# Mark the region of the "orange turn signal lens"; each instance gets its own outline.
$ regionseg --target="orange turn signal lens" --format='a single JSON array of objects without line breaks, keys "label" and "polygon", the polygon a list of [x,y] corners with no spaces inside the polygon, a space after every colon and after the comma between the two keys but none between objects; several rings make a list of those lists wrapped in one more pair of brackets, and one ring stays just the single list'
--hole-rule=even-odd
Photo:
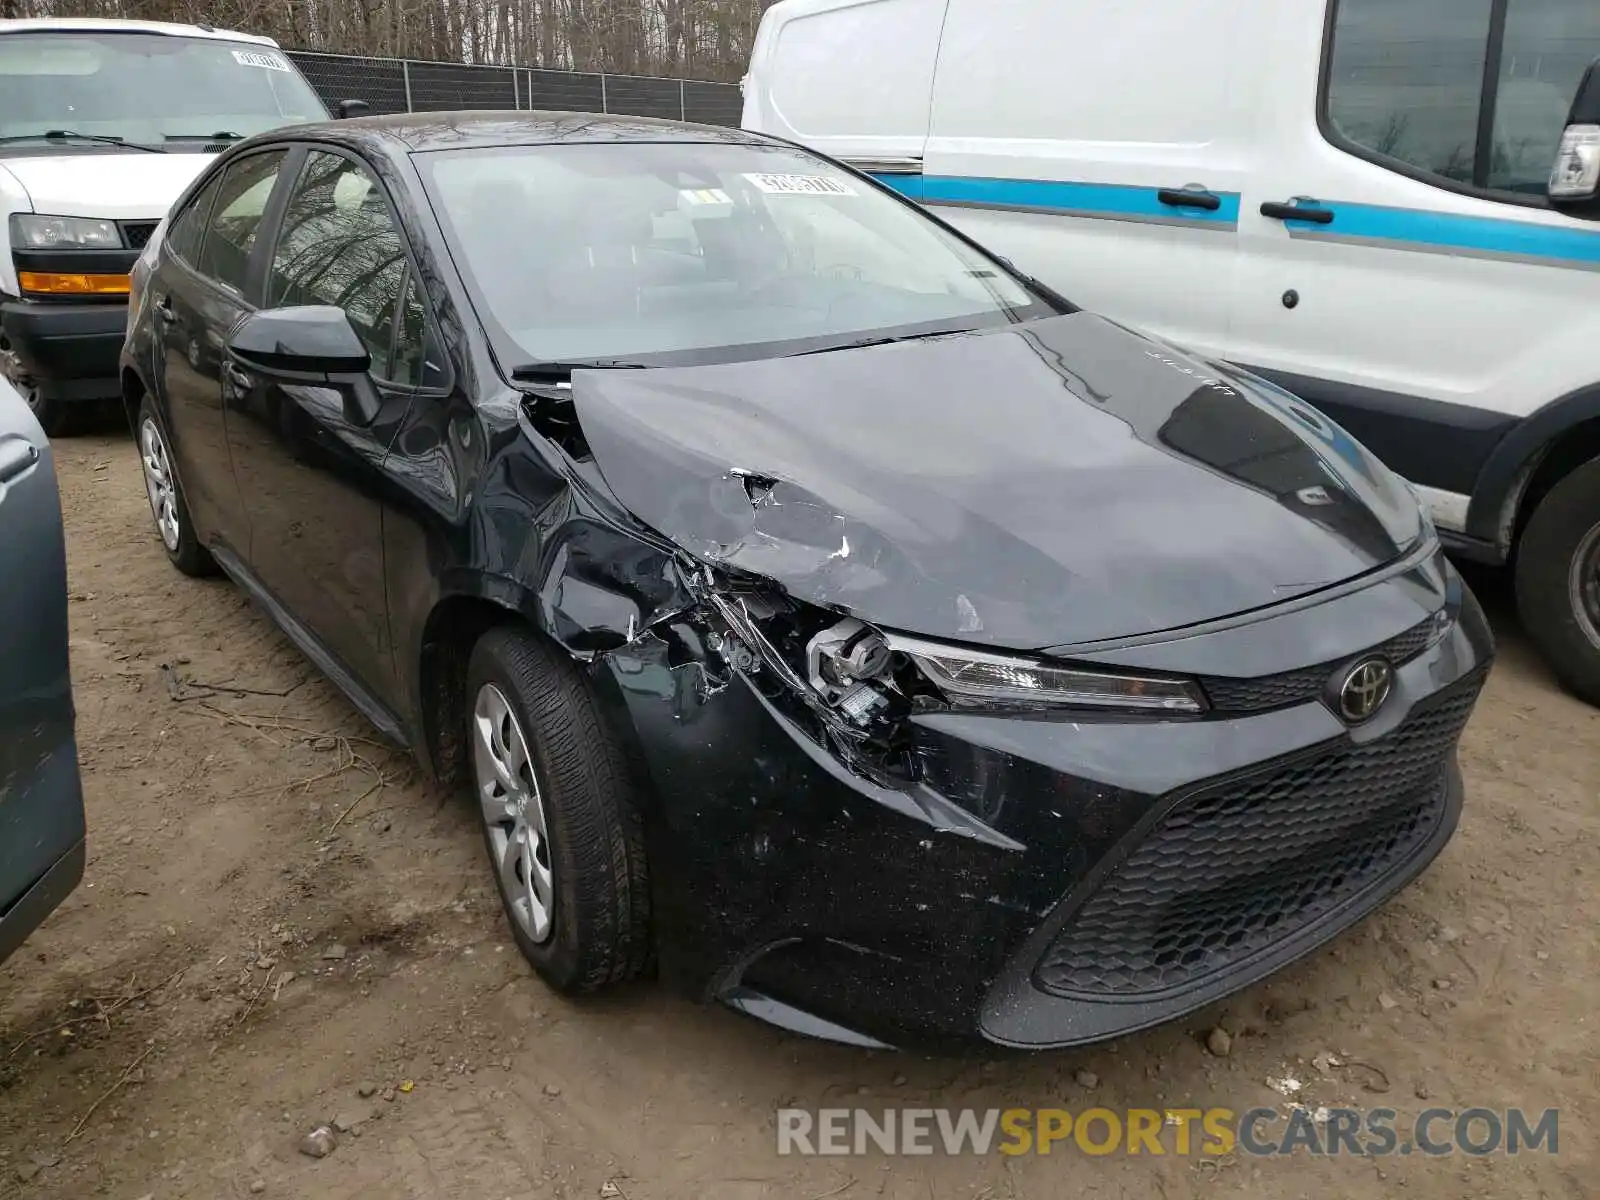
[{"label": "orange turn signal lens", "polygon": [[18,271],[18,282],[21,290],[27,293],[57,295],[127,295],[129,291],[129,276],[125,274],[101,274]]}]

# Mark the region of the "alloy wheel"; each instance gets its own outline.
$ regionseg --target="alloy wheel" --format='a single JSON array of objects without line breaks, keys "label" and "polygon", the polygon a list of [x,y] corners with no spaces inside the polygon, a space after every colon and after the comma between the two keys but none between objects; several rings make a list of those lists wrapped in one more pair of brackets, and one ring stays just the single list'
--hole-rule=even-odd
[{"label": "alloy wheel", "polygon": [[478,794],[492,856],[512,919],[535,944],[546,942],[552,933],[554,905],[553,867],[542,796],[521,724],[503,693],[493,684],[484,684],[476,696],[473,719],[473,757]]},{"label": "alloy wheel", "polygon": [[1600,523],[1591,528],[1580,543],[1573,557],[1569,574],[1569,600],[1580,627],[1591,643],[1600,648]]},{"label": "alloy wheel", "polygon": [[145,417],[140,432],[141,460],[150,506],[164,545],[171,552],[177,552],[181,534],[177,504],[177,496],[168,453],[160,430],[153,418]]}]

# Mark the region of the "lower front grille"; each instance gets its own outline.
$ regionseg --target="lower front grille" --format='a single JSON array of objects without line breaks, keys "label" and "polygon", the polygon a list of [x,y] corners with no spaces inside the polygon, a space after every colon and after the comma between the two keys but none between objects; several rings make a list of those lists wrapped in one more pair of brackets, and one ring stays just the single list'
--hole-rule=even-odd
[{"label": "lower front grille", "polygon": [[1388,737],[1366,745],[1347,745],[1179,803],[1083,903],[1034,968],[1039,987],[1058,995],[1129,997],[1192,987],[1307,927],[1373,887],[1418,854],[1432,839],[1447,811],[1446,766],[1483,682],[1480,674],[1439,695]]}]

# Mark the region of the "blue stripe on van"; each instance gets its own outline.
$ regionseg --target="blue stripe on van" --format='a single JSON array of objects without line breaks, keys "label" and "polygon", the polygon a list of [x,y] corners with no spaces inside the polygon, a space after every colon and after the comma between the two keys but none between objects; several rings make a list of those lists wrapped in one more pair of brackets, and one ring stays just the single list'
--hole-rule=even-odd
[{"label": "blue stripe on van", "polygon": [[[1396,249],[1522,260],[1552,265],[1600,269],[1600,224],[1590,229],[1546,225],[1533,222],[1324,200],[1319,203],[1335,211],[1335,221],[1327,226],[1297,221],[1284,222],[1294,238],[1379,243]],[[1193,222],[1212,228],[1236,228],[1242,204],[1239,193],[1217,193],[1222,206],[1214,212],[1161,205],[1155,188],[1092,183],[968,177],[881,174],[873,177],[919,202],[1027,211],[1066,213],[1115,220]]]},{"label": "blue stripe on van", "polygon": [[1160,203],[1157,188],[1111,184],[949,176],[880,174],[873,176],[886,185],[924,203],[1042,212],[1065,213],[1118,220],[1178,222],[1227,227],[1237,226],[1241,197],[1236,193],[1217,193],[1221,206],[1215,211],[1170,206]]},{"label": "blue stripe on van", "polygon": [[1327,226],[1292,220],[1285,223],[1293,237],[1326,240],[1353,240],[1390,244],[1396,248],[1542,261],[1557,265],[1600,267],[1600,226],[1593,230],[1544,225],[1530,222],[1376,206],[1327,200],[1319,202],[1335,212],[1335,220]]}]

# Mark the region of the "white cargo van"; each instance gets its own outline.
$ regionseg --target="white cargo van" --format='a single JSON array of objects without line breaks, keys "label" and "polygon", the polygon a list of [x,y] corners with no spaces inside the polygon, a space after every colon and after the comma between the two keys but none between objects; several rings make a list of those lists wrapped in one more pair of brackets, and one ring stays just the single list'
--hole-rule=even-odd
[{"label": "white cargo van", "polygon": [[280,126],[329,118],[327,107],[270,38],[192,26],[113,19],[0,20],[0,371],[23,393],[46,432],[59,433],[85,402],[118,396],[117,362],[125,329],[129,267],[170,205],[211,158],[229,142]]},{"label": "white cargo van", "polygon": [[[1311,401],[1413,482],[1456,552],[1491,562],[1516,561],[1519,601],[1529,630],[1573,689],[1600,704],[1600,206],[1592,202],[1600,161],[1600,73],[1585,75],[1600,53],[1598,0],[1142,0],[782,0],[764,15],[745,85],[744,126],[806,143],[872,173],[1084,306],[1250,369]],[[1547,193],[1561,151],[1559,204]]]}]

